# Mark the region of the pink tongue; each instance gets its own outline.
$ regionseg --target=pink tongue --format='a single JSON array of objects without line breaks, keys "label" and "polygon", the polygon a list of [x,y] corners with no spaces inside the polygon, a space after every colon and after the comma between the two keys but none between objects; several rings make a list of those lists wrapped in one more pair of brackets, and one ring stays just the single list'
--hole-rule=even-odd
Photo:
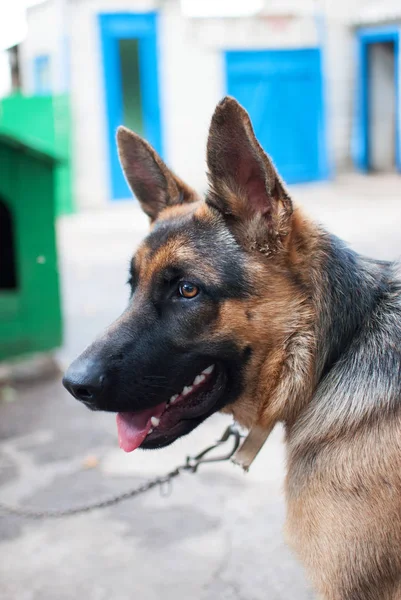
[{"label": "pink tongue", "polygon": [[116,418],[119,443],[120,447],[126,452],[131,452],[140,446],[148,434],[152,427],[151,418],[153,416],[159,418],[164,411],[167,403],[163,403],[153,408],[137,412],[118,413]]}]

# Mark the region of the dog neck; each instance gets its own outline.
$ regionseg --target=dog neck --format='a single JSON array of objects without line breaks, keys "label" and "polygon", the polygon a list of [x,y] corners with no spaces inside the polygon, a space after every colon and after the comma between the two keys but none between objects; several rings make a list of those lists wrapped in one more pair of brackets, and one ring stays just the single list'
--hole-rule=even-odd
[{"label": "dog neck", "polygon": [[323,234],[321,251],[317,266],[319,273],[314,273],[314,281],[320,281],[320,286],[315,287],[313,299],[316,310],[316,381],[320,382],[328,373],[348,348],[354,337],[369,317],[374,309],[389,289],[392,267],[390,263],[371,260],[359,255],[346,246],[344,242],[332,235]]},{"label": "dog neck", "polygon": [[[365,400],[361,399],[360,389],[353,391],[347,391],[339,398],[336,382],[343,380],[345,366],[356,360],[360,363],[358,385],[366,377],[370,367],[365,365],[365,358],[357,349],[360,344],[358,340],[364,328],[373,326],[378,308],[382,303],[381,314],[385,315],[387,310],[385,305],[390,296],[399,297],[399,288],[393,263],[366,258],[351,250],[345,243],[321,229],[314,228],[314,237],[309,246],[309,258],[304,258],[303,271],[308,278],[303,281],[309,292],[314,314],[314,347],[313,370],[310,374],[312,383],[309,389],[305,381],[299,386],[307,391],[302,399],[298,399],[297,410],[284,419],[288,432],[295,425],[297,430],[313,416],[316,432],[323,429],[323,422],[332,423],[334,413],[350,421],[353,413],[361,415],[366,413],[369,396],[374,406],[373,392],[364,394]],[[359,401],[359,410],[353,410],[350,398],[353,393],[354,402]],[[368,380],[363,384],[372,387]],[[341,403],[342,410],[337,409]]]},{"label": "dog neck", "polygon": [[267,361],[261,373],[261,380],[269,380],[266,374],[268,368],[281,373],[275,388],[270,390],[263,405],[257,424],[268,430],[272,424],[281,421],[292,427],[313,397],[319,385],[346,352],[350,344],[383,296],[389,289],[393,267],[391,263],[371,260],[359,255],[347,247],[345,243],[316,225],[296,209],[294,215],[293,228],[289,241],[289,253],[293,274],[305,298],[309,308],[289,337],[283,352],[285,356],[284,362],[272,366],[271,360]]}]

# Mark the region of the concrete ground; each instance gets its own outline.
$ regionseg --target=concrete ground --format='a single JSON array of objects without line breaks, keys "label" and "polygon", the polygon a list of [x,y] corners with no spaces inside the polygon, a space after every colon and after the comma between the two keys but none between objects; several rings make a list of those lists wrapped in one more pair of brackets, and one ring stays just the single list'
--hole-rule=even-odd
[{"label": "concrete ground", "polygon": [[[276,429],[247,476],[230,464],[206,466],[196,475],[185,475],[175,482],[171,496],[162,498],[157,490],[109,509],[57,521],[32,522],[6,516],[0,518],[0,600],[133,600],[174,600],[188,598],[198,600],[309,600],[314,598],[298,563],[284,543],[283,530],[285,511],[283,494],[284,454],[281,428]],[[62,388],[59,379],[32,386],[19,386],[13,395],[7,394],[0,403],[0,500],[35,507],[66,507],[99,498],[136,486],[148,478],[162,474],[218,437],[228,420],[218,414],[193,433],[166,450],[126,455],[118,448],[113,415],[91,413],[72,399]],[[146,220],[135,206],[126,204],[101,213],[79,215],[60,220],[59,237],[66,322],[65,344],[59,355],[65,365],[124,308],[129,290],[124,286],[129,256],[146,230]],[[397,258],[401,253],[401,180],[398,176],[372,177],[346,176],[333,183],[293,188],[293,195],[312,214],[360,251],[382,258]]]}]

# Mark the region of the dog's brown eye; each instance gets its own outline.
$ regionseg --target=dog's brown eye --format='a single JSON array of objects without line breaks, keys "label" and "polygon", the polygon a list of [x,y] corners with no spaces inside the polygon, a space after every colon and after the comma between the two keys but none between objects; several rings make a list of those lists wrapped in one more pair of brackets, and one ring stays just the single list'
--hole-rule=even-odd
[{"label": "dog's brown eye", "polygon": [[179,285],[179,293],[182,297],[190,299],[190,298],[194,298],[199,292],[199,288],[195,285],[191,283],[187,282],[184,282]]}]

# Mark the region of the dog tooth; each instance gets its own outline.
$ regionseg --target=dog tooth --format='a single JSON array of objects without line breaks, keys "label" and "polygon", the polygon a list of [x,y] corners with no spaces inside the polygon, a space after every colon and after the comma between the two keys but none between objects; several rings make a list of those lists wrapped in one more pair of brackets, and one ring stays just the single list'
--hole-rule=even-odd
[{"label": "dog tooth", "polygon": [[202,383],[206,378],[207,377],[203,374],[199,374],[195,379],[193,383],[194,385],[198,385]]},{"label": "dog tooth", "polygon": [[189,394],[192,391],[193,387],[191,386],[185,386],[183,389],[182,394],[185,395]]},{"label": "dog tooth", "polygon": [[179,396],[180,395],[176,394],[172,396],[171,397],[169,401],[172,405],[178,398]]},{"label": "dog tooth", "polygon": [[159,425],[160,421],[160,419],[154,416],[152,416],[151,419],[151,424],[155,427],[157,427]]},{"label": "dog tooth", "polygon": [[147,435],[151,434],[154,430],[155,429],[151,428],[148,433]]},{"label": "dog tooth", "polygon": [[214,365],[210,365],[210,366],[203,370],[202,373],[206,375],[207,375],[211,374],[214,368]]}]

